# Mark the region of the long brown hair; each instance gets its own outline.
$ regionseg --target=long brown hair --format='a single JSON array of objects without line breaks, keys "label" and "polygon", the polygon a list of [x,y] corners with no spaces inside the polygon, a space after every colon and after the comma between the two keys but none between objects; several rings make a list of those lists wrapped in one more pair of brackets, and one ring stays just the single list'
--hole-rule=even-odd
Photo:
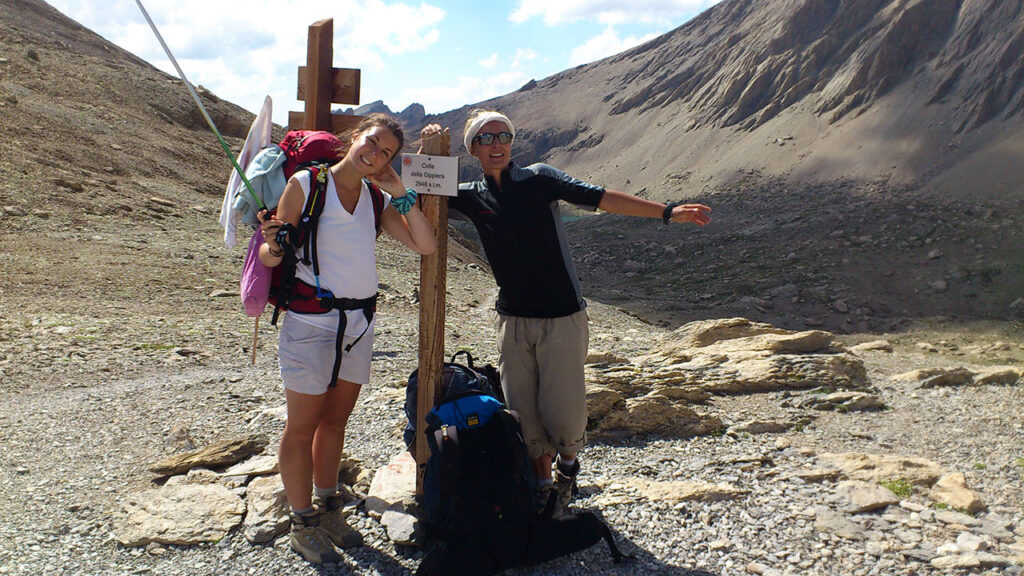
[{"label": "long brown hair", "polygon": [[353,139],[360,134],[378,126],[383,127],[391,131],[398,141],[398,146],[388,161],[394,160],[394,158],[404,146],[404,132],[402,127],[395,119],[388,115],[383,113],[374,113],[364,117],[354,129],[342,133],[339,137],[343,143],[343,148],[340,152],[342,156],[346,154],[351,145]]}]

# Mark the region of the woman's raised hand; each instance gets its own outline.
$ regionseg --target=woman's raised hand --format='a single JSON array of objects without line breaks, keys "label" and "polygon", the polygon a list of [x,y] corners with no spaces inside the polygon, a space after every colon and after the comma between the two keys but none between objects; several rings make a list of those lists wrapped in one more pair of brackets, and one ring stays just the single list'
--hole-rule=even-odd
[{"label": "woman's raised hand", "polygon": [[711,208],[702,204],[679,204],[673,209],[671,215],[671,221],[681,223],[691,222],[700,226],[708,224],[711,220],[709,214]]},{"label": "woman's raised hand", "polygon": [[439,136],[443,133],[449,133],[451,129],[447,128],[442,129],[442,127],[438,124],[428,124],[421,129],[420,148],[419,146],[418,154],[422,153],[425,147],[425,143]]},{"label": "woman's raised hand", "polygon": [[398,173],[388,164],[378,172],[370,176],[369,179],[373,184],[386,191],[394,197],[400,197],[405,195],[405,187]]}]

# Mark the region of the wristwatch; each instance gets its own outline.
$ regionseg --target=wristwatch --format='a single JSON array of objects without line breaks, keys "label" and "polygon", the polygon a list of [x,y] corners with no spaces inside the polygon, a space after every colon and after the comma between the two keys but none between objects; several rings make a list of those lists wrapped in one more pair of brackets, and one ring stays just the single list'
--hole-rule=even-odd
[{"label": "wristwatch", "polygon": [[674,208],[682,204],[682,202],[668,202],[665,207],[662,216],[663,224],[668,225],[671,221],[672,213]]}]

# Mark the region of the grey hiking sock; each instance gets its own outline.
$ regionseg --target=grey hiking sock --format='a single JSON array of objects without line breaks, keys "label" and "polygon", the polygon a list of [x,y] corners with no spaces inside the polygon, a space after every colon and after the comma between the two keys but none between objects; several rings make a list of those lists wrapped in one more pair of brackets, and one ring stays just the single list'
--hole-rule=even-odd
[{"label": "grey hiking sock", "polygon": [[563,459],[560,454],[556,461],[557,470],[564,476],[569,477],[575,477],[579,471],[579,466],[577,458],[567,459]]},{"label": "grey hiking sock", "polygon": [[315,510],[314,506],[310,505],[310,506],[300,509],[291,508],[293,513],[299,516],[309,516],[313,514]]},{"label": "grey hiking sock", "polygon": [[329,488],[322,488],[314,485],[314,495],[315,497],[323,500],[337,493],[338,489],[337,485]]}]

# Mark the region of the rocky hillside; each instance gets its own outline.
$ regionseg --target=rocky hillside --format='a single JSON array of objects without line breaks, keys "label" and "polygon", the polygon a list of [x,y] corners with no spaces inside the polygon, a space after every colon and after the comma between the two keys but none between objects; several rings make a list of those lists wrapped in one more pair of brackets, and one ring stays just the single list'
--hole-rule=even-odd
[{"label": "rocky hillside", "polygon": [[[522,155],[571,165],[621,183],[629,179],[634,189],[646,187],[661,196],[679,187],[695,192],[734,178],[737,168],[758,168],[775,175],[826,180],[838,178],[885,179],[927,187],[966,169],[981,177],[978,156],[1021,154],[1011,143],[1020,134],[1024,108],[1024,17],[1021,1],[984,0],[899,1],[895,0],[726,0],[673,31],[629,51],[528,84],[516,92],[482,104],[508,111],[522,126]],[[967,195],[992,188],[1004,195],[1017,179],[979,179]],[[469,107],[435,117],[459,133]],[[1016,162],[1006,159],[987,159],[1016,174]]]},{"label": "rocky hillside", "polygon": [[[715,207],[712,225],[694,234],[662,230],[653,225],[611,217],[579,223],[576,249],[589,293],[672,325],[711,314],[740,314],[795,326],[823,326],[840,331],[887,328],[918,317],[1005,318],[1024,293],[1024,240],[1013,223],[1024,215],[1020,185],[1024,178],[1024,14],[1021,1],[784,0],[773,2],[727,0],[673,31],[625,53],[526,84],[520,91],[479,104],[508,112],[520,131],[513,153],[522,162],[545,161],[591,181],[658,200],[697,199]],[[469,106],[429,119],[452,127],[458,143]],[[478,177],[475,160],[463,162],[464,177]],[[622,274],[636,281],[621,285]]]}]

